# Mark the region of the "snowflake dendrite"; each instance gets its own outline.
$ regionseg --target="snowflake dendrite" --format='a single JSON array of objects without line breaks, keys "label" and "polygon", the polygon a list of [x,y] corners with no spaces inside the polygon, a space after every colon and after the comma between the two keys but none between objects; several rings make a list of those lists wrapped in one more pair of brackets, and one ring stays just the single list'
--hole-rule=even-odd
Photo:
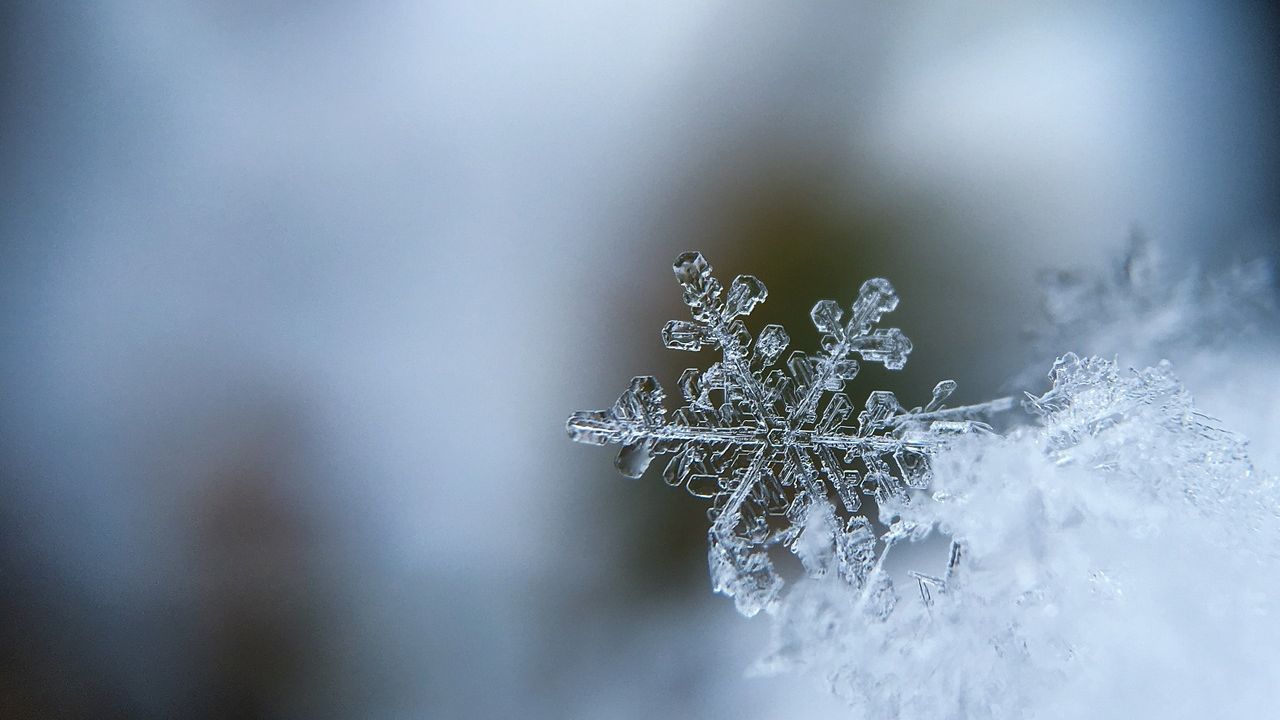
[{"label": "snowflake dendrite", "polygon": [[790,342],[782,325],[766,325],[754,339],[742,319],[768,297],[764,283],[752,275],[738,275],[725,291],[700,252],[680,254],[673,267],[693,320],[670,320],[661,331],[665,346],[679,350],[719,349],[722,358],[705,370],[685,369],[678,382],[683,405],[669,414],[664,407],[664,391],[654,376],[637,376],[609,410],[576,412],[567,421],[569,437],[581,443],[622,445],[615,464],[627,477],[640,477],[657,456],[670,455],[662,474],[666,482],[710,501],[709,560],[714,589],[734,598],[739,611],[749,616],[775,605],[783,584],[768,555],[770,548],[785,547],[798,556],[809,576],[824,576],[834,569],[845,582],[872,593],[869,580],[877,568],[877,542],[889,544],[905,530],[896,526],[879,539],[864,511],[863,497],[873,498],[882,512],[907,502],[912,490],[925,488],[930,482],[929,457],[953,435],[987,428],[975,417],[1011,406],[1008,400],[957,408],[943,406],[957,385],[950,379],[937,384],[927,405],[905,409],[891,391],[871,391],[860,413],[842,389],[859,374],[860,362],[876,362],[892,370],[902,369],[913,346],[900,329],[876,327],[883,315],[896,309],[899,300],[887,279],[866,280],[847,314],[835,300],[820,300],[811,310],[811,320],[822,336],[818,353],[792,352],[780,368],[775,366]]}]

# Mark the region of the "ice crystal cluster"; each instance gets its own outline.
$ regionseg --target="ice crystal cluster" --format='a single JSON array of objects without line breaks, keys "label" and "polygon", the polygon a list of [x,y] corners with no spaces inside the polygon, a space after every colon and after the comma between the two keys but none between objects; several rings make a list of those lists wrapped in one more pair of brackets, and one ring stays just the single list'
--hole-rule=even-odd
[{"label": "ice crystal cluster", "polygon": [[[773,642],[754,669],[821,677],[865,718],[1074,717],[1087,713],[1096,717],[1265,717],[1280,703],[1280,492],[1275,475],[1251,461],[1248,442],[1198,409],[1167,360],[1135,371],[1112,359],[1064,352],[1051,367],[1049,390],[1027,394],[1008,430],[997,435],[980,418],[1012,405],[1008,400],[951,410],[943,406],[955,383],[939,382],[929,403],[906,410],[890,392],[869,391],[858,414],[844,389],[863,361],[901,368],[911,347],[901,331],[877,326],[898,301],[886,280],[865,282],[847,318],[831,300],[817,303],[811,319],[824,336],[818,353],[794,352],[776,369],[788,340],[781,326],[766,326],[753,340],[741,318],[766,297],[761,281],[740,275],[725,293],[701,255],[689,252],[674,265],[694,320],[669,322],[662,335],[669,348],[716,347],[722,358],[704,371],[686,370],[680,381],[681,407],[668,413],[655,378],[636,378],[611,409],[573,414],[567,428],[576,441],[622,445],[616,465],[627,475],[640,476],[655,457],[665,459],[665,480],[710,500],[709,557],[714,588],[734,598],[740,612],[773,616]],[[1114,329],[1116,314],[1129,311],[1147,319],[1162,312],[1153,299],[1174,291],[1136,282],[1141,273],[1132,253],[1123,278],[1096,309],[1099,319],[1077,318],[1077,330],[1085,347]],[[1169,338],[1214,337],[1225,353],[1240,336],[1198,326],[1206,315],[1183,311],[1150,336],[1147,350]],[[1249,274],[1214,290],[1223,307],[1265,308],[1267,296]],[[805,572],[784,591],[769,553],[784,548],[799,557]],[[1274,425],[1255,423],[1265,444],[1274,443]],[[1062,298],[1062,283],[1050,283],[1050,296]]]}]

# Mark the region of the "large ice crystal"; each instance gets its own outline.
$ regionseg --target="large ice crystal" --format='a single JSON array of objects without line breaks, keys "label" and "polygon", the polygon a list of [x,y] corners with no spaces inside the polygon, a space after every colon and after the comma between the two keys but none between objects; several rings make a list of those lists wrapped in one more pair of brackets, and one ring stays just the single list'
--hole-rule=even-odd
[{"label": "large ice crystal", "polygon": [[[887,279],[866,280],[848,313],[832,299],[815,303],[810,318],[822,336],[819,352],[794,351],[776,368],[790,340],[782,325],[766,325],[754,340],[742,319],[768,297],[764,283],[751,275],[739,275],[725,291],[702,254],[690,251],[676,259],[674,270],[693,320],[670,320],[661,332],[666,347],[680,350],[719,349],[722,358],[705,370],[687,369],[678,380],[683,405],[668,415],[663,405],[664,391],[653,376],[636,377],[609,410],[575,412],[566,423],[569,435],[578,442],[622,445],[615,464],[625,476],[640,477],[656,456],[670,455],[662,474],[667,484],[685,487],[692,495],[710,499],[709,563],[714,589],[733,598],[740,612],[749,616],[776,605],[783,584],[768,554],[771,547],[787,547],[799,558],[810,576],[836,575],[851,586],[886,600],[883,575],[875,577],[878,541],[871,522],[860,513],[866,496],[882,509],[907,504],[910,492],[929,486],[929,457],[952,436],[986,428],[979,416],[1011,406],[1007,399],[978,406],[947,408],[944,404],[957,385],[949,380],[937,383],[927,404],[906,409],[891,391],[870,392],[860,412],[843,389],[857,376],[861,362],[878,362],[890,369],[902,369],[913,346],[900,329],[876,327],[884,315],[896,309],[899,300]],[[890,545],[903,530],[896,526],[883,541]]]}]

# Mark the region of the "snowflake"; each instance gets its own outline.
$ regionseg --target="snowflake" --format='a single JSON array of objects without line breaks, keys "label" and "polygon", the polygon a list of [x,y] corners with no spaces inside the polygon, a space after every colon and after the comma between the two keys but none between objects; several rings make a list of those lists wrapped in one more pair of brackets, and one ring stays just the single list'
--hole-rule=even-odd
[{"label": "snowflake", "polygon": [[906,410],[891,391],[873,391],[854,420],[854,404],[842,390],[859,373],[860,362],[877,362],[892,370],[902,369],[913,346],[899,328],[876,328],[883,315],[896,309],[899,300],[888,280],[877,278],[864,282],[847,318],[835,300],[821,300],[812,307],[811,319],[822,336],[819,353],[791,352],[781,369],[774,367],[790,342],[782,325],[766,325],[754,340],[742,319],[767,298],[766,286],[754,276],[740,274],[725,291],[702,254],[690,251],[678,257],[673,268],[694,319],[669,321],[661,332],[666,347],[679,350],[719,349],[722,358],[705,370],[687,369],[678,382],[684,404],[669,415],[664,407],[664,391],[654,376],[636,376],[611,409],[573,413],[566,425],[571,438],[581,443],[622,445],[615,464],[625,476],[640,478],[657,455],[672,455],[663,472],[665,481],[710,501],[709,560],[714,590],[734,598],[740,613],[750,616],[775,606],[783,584],[768,554],[771,547],[786,547],[800,559],[808,575],[821,578],[833,569],[851,586],[890,597],[871,576],[877,571],[877,542],[888,545],[913,531],[897,523],[881,538],[864,511],[863,496],[872,498],[884,517],[931,481],[929,457],[956,434],[990,429],[975,417],[1012,406],[1008,398],[976,406],[946,408],[943,404],[956,388],[954,380],[938,382],[927,405]]}]

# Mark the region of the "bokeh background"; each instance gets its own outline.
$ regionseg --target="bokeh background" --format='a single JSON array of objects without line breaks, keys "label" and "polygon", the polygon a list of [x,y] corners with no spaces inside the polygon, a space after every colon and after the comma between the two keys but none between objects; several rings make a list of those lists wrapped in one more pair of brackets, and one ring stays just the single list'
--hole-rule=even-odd
[{"label": "bokeh background", "polygon": [[616,476],[607,451],[570,444],[562,427],[570,411],[608,406],[632,375],[654,373],[669,387],[690,359],[661,349],[657,329],[683,312],[669,263],[683,249],[703,249],[725,279],[750,271],[771,289],[753,321],[786,323],[798,348],[815,344],[806,311],[816,298],[850,300],[865,277],[889,276],[904,299],[893,319],[915,342],[904,373],[865,371],[863,381],[916,400],[944,376],[960,381],[959,401],[989,398],[1034,363],[1023,331],[1038,320],[1037,270],[1054,267],[1107,268],[1137,227],[1186,267],[1276,255],[1280,22],[1262,3],[582,3],[123,1],[7,3],[0,9],[3,209],[0,238],[0,716],[15,718],[819,717],[841,712],[814,678],[743,678],[769,632],[766,619],[745,620],[708,588],[703,507],[651,477],[635,483]]}]

